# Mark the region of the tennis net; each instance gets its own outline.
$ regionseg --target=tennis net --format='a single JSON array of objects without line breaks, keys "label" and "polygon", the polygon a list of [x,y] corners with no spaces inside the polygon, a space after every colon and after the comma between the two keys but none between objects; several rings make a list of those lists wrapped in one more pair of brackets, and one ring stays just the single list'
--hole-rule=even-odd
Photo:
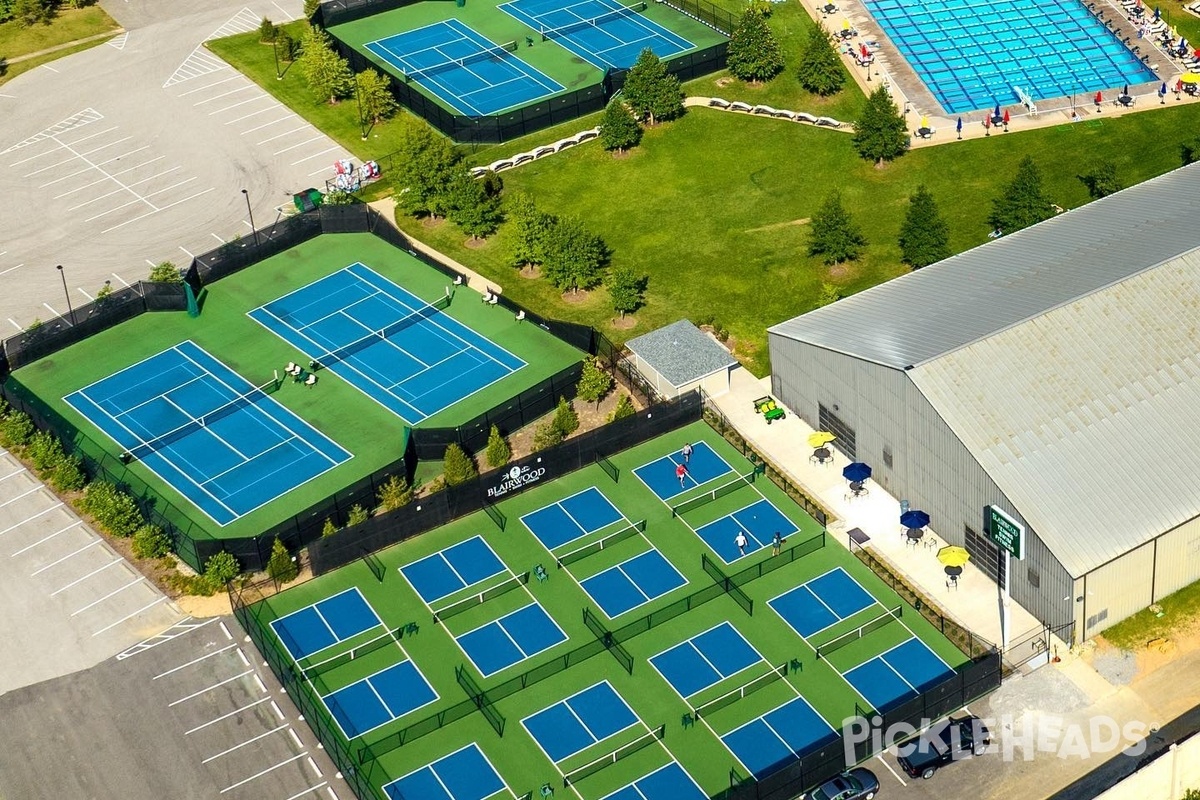
[{"label": "tennis net", "polygon": [[556,565],[560,568],[571,564],[644,531],[646,527],[646,520],[639,520],[615,532],[560,556],[556,558]]},{"label": "tennis net", "polygon": [[582,19],[557,28],[540,27],[540,31],[543,42],[553,38],[565,36],[588,27],[600,26],[609,21],[615,19],[633,16],[645,12],[646,8],[646,2],[639,2],[634,4],[614,9],[591,18]]},{"label": "tennis net", "polygon": [[470,64],[488,60],[500,60],[506,58],[508,53],[518,52],[518,45],[516,41],[510,41],[495,47],[484,49],[460,58],[450,58],[442,62],[425,67],[416,68],[411,71],[404,71],[405,78],[408,82],[453,69],[463,68]]},{"label": "tennis net", "polygon": [[903,606],[899,605],[893,609],[887,609],[878,616],[864,624],[823,644],[816,646],[816,657],[820,659],[825,658],[829,654],[862,638],[866,635],[902,618]]},{"label": "tennis net", "polygon": [[697,707],[693,708],[692,714],[697,719],[704,718],[742,699],[746,696],[785,677],[787,673],[788,666],[786,663],[776,667],[772,666],[769,672],[757,677],[743,685]]},{"label": "tennis net", "polygon": [[430,318],[450,305],[450,296],[448,292],[436,300],[423,306],[412,313],[380,329],[374,331],[361,338],[318,357],[314,360],[321,367],[327,367],[344,360],[375,343],[386,340],[416,323]]},{"label": "tennis net", "polygon": [[695,497],[690,498],[677,505],[672,507],[672,516],[676,517],[682,514],[696,509],[754,483],[758,474],[758,470],[752,470],[751,472],[740,476],[725,484]]},{"label": "tennis net", "polygon": [[126,452],[130,460],[139,460],[186,436],[200,428],[206,427],[237,410],[250,406],[279,388],[279,381],[273,380],[238,396],[205,414],[191,419],[174,429],[147,441],[143,441]]}]

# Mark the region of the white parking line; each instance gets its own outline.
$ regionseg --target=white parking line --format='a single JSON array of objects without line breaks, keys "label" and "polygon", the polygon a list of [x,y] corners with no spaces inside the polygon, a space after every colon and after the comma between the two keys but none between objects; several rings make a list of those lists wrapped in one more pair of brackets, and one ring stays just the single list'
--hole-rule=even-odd
[{"label": "white parking line", "polygon": [[[288,113],[283,117],[279,118],[247,130],[238,134],[244,136],[270,126],[296,117],[296,114]],[[279,110],[276,106],[271,108],[265,109],[263,111],[273,110],[271,109]],[[227,125],[237,121],[237,120],[226,123]]]},{"label": "white parking line", "polygon": [[172,207],[196,198],[215,190],[212,186],[210,188],[184,198],[178,201],[157,208],[153,211],[147,212],[139,216],[103,230],[102,234],[107,233],[120,228],[144,218],[154,213],[168,209]]},{"label": "white parking line", "polygon": [[138,152],[149,149],[149,144],[130,151],[128,151],[119,155],[96,163],[95,165],[97,168],[121,159]]},{"label": "white parking line", "polygon": [[56,152],[62,148],[61,144],[50,150],[45,150],[36,154],[9,164],[10,167],[16,167],[20,165]]},{"label": "white parking line", "polygon": [[194,254],[193,254],[185,248],[179,245],[179,249],[183,251],[187,256],[191,258],[195,258]]},{"label": "white parking line", "polygon": [[338,796],[331,786],[326,786],[326,790],[331,800],[339,800]]},{"label": "white parking line", "polygon": [[[122,283],[125,287],[129,287],[131,285],[127,282],[120,276],[115,273],[109,273],[116,279]],[[152,266],[156,266],[151,262],[150,262]]]},{"label": "white parking line", "polygon": [[215,86],[242,78],[241,74],[222,79],[198,88],[190,90],[181,93],[176,97],[184,97],[198,92],[205,91]]},{"label": "white parking line", "polygon": [[[0,531],[0,536],[18,528],[47,512],[62,506],[64,503],[60,501],[49,507],[35,513],[23,520],[8,527]],[[25,471],[24,469],[19,472],[10,474],[7,478]]]},{"label": "white parking line", "polygon": [[38,491],[42,487],[39,485],[0,504],[0,508],[6,506],[22,498]]},{"label": "white parking line", "polygon": [[25,177],[36,175],[59,166],[70,163],[75,160],[73,158],[68,158],[68,159],[34,170],[34,171],[25,173]]},{"label": "white parking line", "polygon": [[90,302],[94,301],[94,298],[90,295],[83,289],[81,287],[77,287],[77,291],[83,294],[87,299]]},{"label": "white parking line", "polygon": [[261,145],[279,138],[285,137],[302,130],[309,128],[308,124],[306,123],[299,126],[272,137],[256,142],[255,145]]},{"label": "white parking line", "polygon": [[882,754],[877,754],[876,757],[883,766],[899,781],[902,786],[906,786],[906,783],[894,769],[882,758]]},{"label": "white parking line", "polygon": [[[327,782],[323,781],[321,783],[295,794],[285,800],[296,800],[306,795],[308,795],[318,791],[322,788],[328,788]],[[336,795],[334,795],[335,800],[336,800]]]},{"label": "white parking line", "polygon": [[51,598],[75,586],[93,576],[115,565],[122,563],[122,559],[115,558],[102,566],[92,571],[51,593]]},{"label": "white parking line", "polygon": [[287,729],[290,727],[285,724],[254,737],[246,741],[229,748],[221,752],[202,760],[200,764],[206,764],[235,751],[267,737],[281,730]]},{"label": "white parking line", "polygon": [[240,647],[237,650],[237,654],[245,667],[250,667],[250,663],[245,654]]},{"label": "white parking line", "polygon": [[234,639],[223,621],[219,622],[219,626],[228,640]]},{"label": "white parking line", "polygon": [[222,113],[231,109],[266,99],[271,99],[266,95],[260,95],[253,98],[236,103],[211,112],[207,115],[211,116]]},{"label": "white parking line", "polygon": [[161,189],[146,194],[145,197],[152,197],[191,182],[198,179],[194,176],[193,176]]},{"label": "white parking line", "polygon": [[82,524],[82,521],[77,520],[69,525],[11,554],[10,557],[15,557],[22,554],[55,537]]},{"label": "white parking line", "polygon": [[272,103],[272,105],[262,109],[245,114],[224,123],[227,126],[244,120],[257,115],[271,111],[279,110],[278,105]]},{"label": "white parking line", "polygon": [[250,782],[277,769],[307,756],[307,753],[302,753],[277,764],[250,777],[229,786],[221,790],[219,794],[224,794]]},{"label": "white parking line", "polygon": [[201,662],[207,659],[218,655],[236,646],[234,643],[217,650],[209,653],[177,666],[157,675],[153,676],[152,680],[157,680],[172,674],[178,671]]},{"label": "white parking line", "polygon": [[[50,311],[54,315],[57,317],[62,315],[46,302],[43,302],[42,305]],[[70,326],[73,327],[73,325]]]},{"label": "white parking line", "polygon": [[0,275],[4,275],[22,267],[26,264],[22,263],[12,267],[8,268],[4,270],[0,271]]},{"label": "white parking line", "polygon": [[187,701],[219,687],[254,673],[251,669],[244,672],[226,679],[206,688],[172,702],[168,704],[168,707],[172,707]]},{"label": "white parking line", "polygon": [[314,772],[318,777],[323,777],[323,773],[319,767],[314,760],[310,756],[309,761],[310,766]]},{"label": "white parking line", "polygon": [[23,331],[24,329],[23,327],[10,317],[9,316],[8,321],[19,331]]},{"label": "white parking line", "polygon": [[132,136],[125,136],[125,137],[112,141],[106,144],[101,145],[93,150],[84,152],[83,155],[91,155],[91,154],[115,145],[129,140],[133,138]]},{"label": "white parking line", "polygon": [[323,138],[324,134],[317,133],[319,134],[308,139],[276,152],[272,155],[277,156],[303,146],[312,142],[317,141]]},{"label": "white parking line", "polygon": [[0,477],[0,482],[2,482],[17,475],[25,473],[27,471],[25,467],[22,467],[10,473]]},{"label": "white parking line", "polygon": [[[111,207],[100,213],[86,219],[85,222],[90,222],[117,211],[140,202],[149,204],[153,209],[153,204],[151,204],[141,196],[137,196],[132,199],[122,204]],[[155,213],[155,210],[148,213]]]},{"label": "white parking line", "polygon": [[185,732],[185,736],[194,733],[207,727],[251,708],[265,702],[269,702],[270,698],[262,698],[248,704],[248,705],[234,710],[228,713],[197,726]]},{"label": "white parking line", "polygon": [[205,104],[229,95],[255,88],[254,84],[250,84],[234,89],[194,103],[193,105],[197,106]]},{"label": "white parking line", "polygon": [[101,543],[102,539],[96,538],[88,544],[69,554],[60,558],[55,561],[41,567],[30,574],[30,577],[34,577],[84,551]]},{"label": "white parking line", "polygon": [[285,716],[273,699],[270,702],[271,707],[274,711],[279,719],[281,720],[285,719]]},{"label": "white parking line", "polygon": [[276,2],[272,0],[272,4],[282,13],[283,17],[283,21],[291,21],[296,18],[292,16],[292,15]]},{"label": "white parking line", "polygon": [[112,127],[100,130],[79,138],[70,142],[71,145],[76,145],[82,142],[113,131],[117,130],[118,126],[112,126]]},{"label": "white parking line", "polygon": [[124,585],[113,591],[97,599],[72,613],[70,616],[73,617],[96,606],[119,593],[138,584],[144,579],[140,575],[129,583]]},{"label": "white parking line", "polygon": [[315,158],[340,149],[341,148],[336,145],[314,154],[295,161],[290,164],[290,166],[294,166],[304,162],[313,158]]},{"label": "white parking line", "polygon": [[290,736],[295,744],[297,748],[303,750],[304,746],[293,728],[289,727],[288,730]]},{"label": "white parking line", "polygon": [[135,616],[167,600],[167,596],[159,596],[148,604],[134,611],[93,633],[93,637],[98,636],[114,627],[121,624]]},{"label": "white parking line", "polygon": [[259,676],[256,673],[253,677],[260,689],[264,693],[268,692],[267,688]]}]

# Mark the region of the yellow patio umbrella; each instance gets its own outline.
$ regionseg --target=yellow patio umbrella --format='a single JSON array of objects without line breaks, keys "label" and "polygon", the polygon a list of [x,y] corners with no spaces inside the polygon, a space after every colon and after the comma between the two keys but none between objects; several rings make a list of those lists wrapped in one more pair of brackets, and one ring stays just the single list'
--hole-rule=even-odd
[{"label": "yellow patio umbrella", "polygon": [[961,567],[969,561],[971,555],[964,548],[957,546],[947,546],[940,549],[937,554],[938,561],[945,566],[956,567]]},{"label": "yellow patio umbrella", "polygon": [[1200,74],[1194,73],[1185,73],[1178,79],[1185,84],[1191,84],[1200,83]]},{"label": "yellow patio umbrella", "polygon": [[921,118],[921,122],[920,127],[924,128],[929,126],[928,125],[928,120],[927,116],[922,116]]},{"label": "yellow patio umbrella", "polygon": [[842,30],[850,30],[851,26],[848,19],[844,18],[842,25]]},{"label": "yellow patio umbrella", "polygon": [[808,435],[807,442],[810,447],[817,448],[821,447],[837,439],[836,435],[825,431],[818,431]]}]

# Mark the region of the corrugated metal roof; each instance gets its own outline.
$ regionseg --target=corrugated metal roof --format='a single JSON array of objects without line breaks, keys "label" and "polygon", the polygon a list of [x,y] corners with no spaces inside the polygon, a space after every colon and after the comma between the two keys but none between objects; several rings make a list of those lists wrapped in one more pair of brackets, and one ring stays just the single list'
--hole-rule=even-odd
[{"label": "corrugated metal roof", "polygon": [[[1196,468],[1200,442],[1200,253],[1196,251],[908,371],[911,379],[1071,574],[1077,577],[1200,514],[1200,483]],[[1199,216],[1193,216],[1191,236],[1200,237]]]},{"label": "corrugated metal roof", "polygon": [[772,327],[770,332],[899,369],[928,361],[1200,247],[1200,166],[1198,162],[1039,224]]},{"label": "corrugated metal roof", "polygon": [[737,364],[736,358],[687,320],[682,320],[627,341],[627,347],[677,388]]}]

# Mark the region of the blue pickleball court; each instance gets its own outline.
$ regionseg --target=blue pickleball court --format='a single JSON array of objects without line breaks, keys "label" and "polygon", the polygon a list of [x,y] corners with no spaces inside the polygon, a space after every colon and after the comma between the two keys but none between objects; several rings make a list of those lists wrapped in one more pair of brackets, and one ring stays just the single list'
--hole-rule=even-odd
[{"label": "blue pickleball court", "polygon": [[656,770],[611,794],[606,796],[602,800],[707,800],[707,796],[685,770],[677,762],[673,762]]},{"label": "blue pickleball court", "polygon": [[653,492],[665,502],[703,484],[734,472],[733,468],[704,441],[693,443],[693,454],[687,463],[688,473],[684,479],[682,487],[676,473],[677,466],[685,460],[678,450],[634,469],[634,474]]},{"label": "blue pickleball court", "polygon": [[745,555],[749,555],[762,548],[770,546],[774,534],[777,530],[784,538],[798,532],[798,527],[769,500],[764,498],[741,509],[698,528],[695,532],[727,565],[743,557],[736,544],[738,533],[744,534],[746,539]]},{"label": "blue pickleball court", "polygon": [[435,602],[467,587],[475,585],[505,571],[505,565],[481,536],[476,536],[400,568],[402,573],[428,606]]},{"label": "blue pickleball court", "polygon": [[418,669],[411,661],[406,660],[324,696],[322,700],[348,740],[356,738],[437,700],[438,696]]},{"label": "blue pickleball court", "polygon": [[510,792],[496,770],[474,742],[465,747],[430,764],[385,785],[382,789],[390,800],[483,800],[503,791],[510,797],[516,796]]},{"label": "blue pickleball court", "polygon": [[803,638],[808,638],[877,604],[875,598],[840,566],[769,601],[769,605]]},{"label": "blue pickleball court", "polygon": [[550,759],[558,763],[638,723],[638,718],[611,685],[606,681],[594,685],[522,720],[522,724]]},{"label": "blue pickleball court", "polygon": [[485,678],[542,652],[569,638],[540,605],[534,602],[505,616],[456,637],[458,643],[481,674]]},{"label": "blue pickleball court", "polygon": [[580,581],[584,590],[596,603],[610,620],[620,615],[639,607],[687,583],[686,578],[655,548]]},{"label": "blue pickleball court", "polygon": [[594,486],[583,491],[522,516],[521,521],[547,549],[551,550],[596,532],[625,519],[622,513]]},{"label": "blue pickleball court", "polygon": [[761,779],[786,764],[836,739],[839,735],[812,707],[802,696],[796,698],[722,736],[722,741],[755,778]]},{"label": "blue pickleball court", "polygon": [[950,677],[955,671],[922,641],[914,637],[845,672],[844,676],[875,710],[884,711],[918,694]]},{"label": "blue pickleball court", "polygon": [[755,648],[728,622],[724,622],[652,657],[648,660],[684,700],[764,660]]},{"label": "blue pickleball court", "polygon": [[298,662],[332,646],[383,625],[381,619],[355,586],[323,600],[272,621],[270,625],[293,659]]}]

